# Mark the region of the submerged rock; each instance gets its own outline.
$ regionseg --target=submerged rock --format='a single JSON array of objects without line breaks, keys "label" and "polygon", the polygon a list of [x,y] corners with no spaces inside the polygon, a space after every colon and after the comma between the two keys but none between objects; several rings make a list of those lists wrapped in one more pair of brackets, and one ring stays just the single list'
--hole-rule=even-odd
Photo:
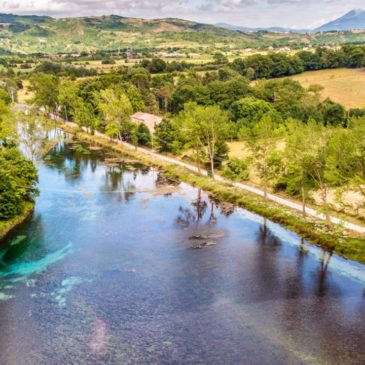
[{"label": "submerged rock", "polygon": [[226,235],[222,232],[216,232],[218,233],[214,233],[205,235],[194,235],[189,237],[189,239],[215,239],[222,238]]},{"label": "submerged rock", "polygon": [[211,246],[216,245],[216,243],[211,241],[207,241],[207,242],[198,243],[198,244],[192,246],[193,249],[201,249]]}]

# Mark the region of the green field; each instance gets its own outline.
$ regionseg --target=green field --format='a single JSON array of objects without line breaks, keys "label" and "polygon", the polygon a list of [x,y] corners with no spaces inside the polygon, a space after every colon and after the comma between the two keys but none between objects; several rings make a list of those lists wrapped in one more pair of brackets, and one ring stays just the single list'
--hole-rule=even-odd
[{"label": "green field", "polygon": [[307,72],[292,77],[293,79],[299,81],[305,88],[313,84],[323,85],[324,89],[321,93],[323,98],[331,98],[332,100],[342,104],[347,108],[365,108],[365,69],[331,69],[329,70],[324,70]]}]

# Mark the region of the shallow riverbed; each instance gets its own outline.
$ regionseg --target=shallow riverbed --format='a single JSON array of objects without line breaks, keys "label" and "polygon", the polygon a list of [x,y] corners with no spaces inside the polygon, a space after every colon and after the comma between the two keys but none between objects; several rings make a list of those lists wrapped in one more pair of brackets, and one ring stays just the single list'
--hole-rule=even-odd
[{"label": "shallow riverbed", "polygon": [[341,259],[305,242],[295,234],[248,211],[212,201],[204,192],[186,185],[167,180],[157,171],[126,158],[117,158],[101,151],[92,151],[76,141],[62,145],[40,165],[40,195],[33,217],[3,242],[0,254],[0,365],[136,364],[365,364],[365,266]]}]

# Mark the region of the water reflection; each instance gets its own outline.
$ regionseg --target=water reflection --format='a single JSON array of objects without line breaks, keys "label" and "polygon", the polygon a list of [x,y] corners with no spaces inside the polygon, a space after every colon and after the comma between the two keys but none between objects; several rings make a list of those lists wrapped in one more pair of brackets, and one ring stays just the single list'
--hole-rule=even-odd
[{"label": "water reflection", "polygon": [[[310,245],[296,235],[265,219],[229,204],[216,201],[202,191],[169,179],[159,172],[130,160],[71,139],[69,143],[60,144],[40,168],[41,193],[33,218],[8,238],[9,245],[0,250],[0,324],[1,328],[0,361],[1,365],[26,364],[179,364],[304,364],[308,363],[349,364],[362,364],[365,336],[364,314],[365,310],[363,268]],[[201,249],[191,249],[198,244]]]},{"label": "water reflection", "polygon": [[327,252],[323,251],[323,254],[320,260],[318,274],[318,288],[316,294],[321,297],[321,296],[325,296],[326,293],[328,289],[327,277],[328,273],[328,266],[332,257],[333,253],[331,252]]}]

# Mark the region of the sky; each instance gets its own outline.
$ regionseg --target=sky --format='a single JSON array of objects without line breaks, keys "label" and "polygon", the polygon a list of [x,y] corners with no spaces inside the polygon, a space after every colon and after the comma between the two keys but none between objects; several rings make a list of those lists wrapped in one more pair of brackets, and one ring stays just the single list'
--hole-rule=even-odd
[{"label": "sky", "polygon": [[259,27],[278,26],[294,28],[303,28],[307,29],[316,27],[341,16],[352,9],[365,8],[365,0],[176,0],[58,0],[0,0],[0,13],[29,14],[50,15],[56,17],[103,15],[115,14],[125,16],[148,18],[175,17],[213,24],[220,22],[251,27]]}]

